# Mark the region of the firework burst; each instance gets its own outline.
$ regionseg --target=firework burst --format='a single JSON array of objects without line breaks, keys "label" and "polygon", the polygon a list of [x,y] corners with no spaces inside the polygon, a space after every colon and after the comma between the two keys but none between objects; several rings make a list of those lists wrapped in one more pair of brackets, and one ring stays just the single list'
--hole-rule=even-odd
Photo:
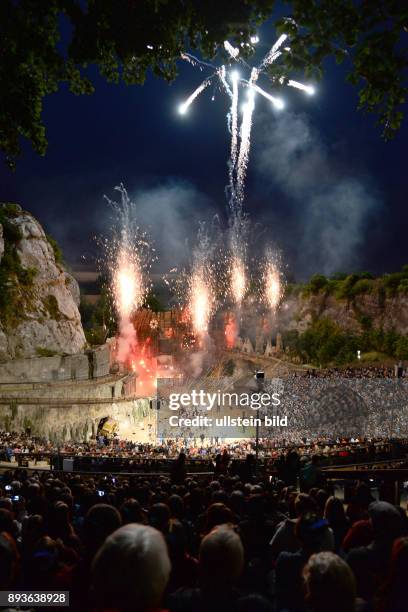
[{"label": "firework burst", "polygon": [[[311,95],[315,92],[312,86],[298,82],[283,75],[275,76],[268,74],[268,68],[280,59],[284,53],[291,53],[287,34],[282,34],[257,66],[250,66],[242,56],[239,48],[234,46],[228,41],[224,41],[224,48],[230,60],[229,65],[216,66],[200,60],[188,53],[183,53],[182,58],[202,71],[210,68],[212,72],[179,107],[180,113],[185,114],[196,99],[213,82],[218,82],[230,99],[230,109],[228,115],[228,127],[231,137],[230,157],[228,165],[229,183],[226,189],[228,204],[229,227],[227,241],[230,253],[226,258],[228,288],[225,295],[233,299],[236,310],[234,318],[235,329],[239,328],[241,306],[248,289],[247,252],[249,224],[249,218],[243,211],[245,184],[250,152],[253,114],[255,109],[255,95],[259,94],[269,101],[276,110],[284,109],[284,102],[279,96],[264,89],[260,84],[261,79],[269,78],[269,86],[281,90],[283,86],[295,88]],[[275,312],[282,297],[282,280],[277,263],[268,251],[265,262],[260,292],[271,313]],[[240,91],[244,92],[245,100],[241,122],[238,117],[238,107]],[[255,44],[259,41],[258,37],[251,37],[251,43]],[[240,73],[247,73],[247,78]]]},{"label": "firework burst", "polygon": [[[258,93],[272,103],[273,107],[281,111],[284,107],[284,101],[278,96],[273,95],[260,86],[258,82],[261,77],[269,79],[269,85],[280,88],[284,86],[296,88],[310,95],[314,94],[314,88],[284,76],[270,76],[267,69],[285,53],[291,53],[290,46],[282,47],[289,37],[284,33],[278,39],[258,65],[251,67],[241,55],[239,48],[235,47],[228,41],[224,41],[224,48],[231,62],[249,72],[249,78],[242,77],[237,69],[227,70],[225,65],[218,66],[202,61],[188,53],[182,53],[181,58],[201,70],[209,68],[213,71],[192,93],[179,107],[179,112],[184,115],[202,92],[211,84],[217,80],[232,102],[228,118],[228,124],[231,135],[231,156],[229,166],[229,187],[232,207],[242,202],[244,197],[244,188],[249,156],[251,138],[252,118],[255,107],[255,94]],[[246,90],[247,95],[240,128],[238,124],[238,108],[239,86]],[[255,45],[259,38],[251,37],[251,43]]]}]

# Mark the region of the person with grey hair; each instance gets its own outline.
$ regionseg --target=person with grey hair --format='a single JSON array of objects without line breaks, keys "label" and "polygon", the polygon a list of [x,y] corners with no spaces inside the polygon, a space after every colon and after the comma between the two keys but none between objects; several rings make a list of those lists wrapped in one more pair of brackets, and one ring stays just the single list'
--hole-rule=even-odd
[{"label": "person with grey hair", "polygon": [[401,513],[396,507],[386,501],[375,501],[369,505],[368,512],[373,534],[373,541],[367,546],[363,546],[351,549],[347,555],[346,559],[356,578],[358,595],[370,604],[376,591],[387,575],[394,540],[403,535],[403,522]]},{"label": "person with grey hair", "polygon": [[199,553],[199,588],[193,589],[181,589],[169,598],[168,606],[172,612],[204,612],[210,610],[214,612],[222,612],[235,609],[240,595],[237,585],[244,569],[244,550],[240,537],[228,523],[214,527],[202,540]]},{"label": "person with grey hair", "polygon": [[337,555],[331,552],[320,552],[311,556],[308,561],[303,570],[303,578],[305,586],[305,602],[310,612],[325,612],[330,608],[330,612],[354,612],[357,610],[356,605],[356,582],[353,574],[347,563]]},{"label": "person with grey hair", "polygon": [[165,541],[161,533],[152,527],[138,524],[128,524],[118,529],[110,535],[95,556],[92,566],[92,579],[91,596],[97,608],[102,609],[112,608],[121,612],[140,612],[158,610],[169,578],[171,566]]}]

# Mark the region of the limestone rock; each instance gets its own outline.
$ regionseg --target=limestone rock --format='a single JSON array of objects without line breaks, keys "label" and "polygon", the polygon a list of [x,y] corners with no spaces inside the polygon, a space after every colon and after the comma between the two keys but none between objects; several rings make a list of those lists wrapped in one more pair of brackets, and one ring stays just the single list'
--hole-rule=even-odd
[{"label": "limestone rock", "polygon": [[66,272],[65,273],[65,281],[67,288],[70,292],[75,303],[78,308],[80,304],[80,289],[78,283],[74,277],[70,274]]},{"label": "limestone rock", "polygon": [[249,354],[253,354],[254,353],[254,349],[250,339],[248,338],[246,338],[243,344],[242,348],[242,352]]},{"label": "limestone rock", "polygon": [[332,295],[324,295],[320,294],[314,295],[290,297],[282,306],[279,312],[278,319],[279,328],[283,330],[295,330],[302,334],[316,319],[327,318],[337,323],[343,330],[353,333],[360,333],[364,331],[359,314],[364,315],[370,320],[372,328],[387,331],[395,330],[399,334],[408,335],[408,295],[401,293],[394,296],[386,296],[382,304],[376,295],[367,293],[357,296],[353,302],[345,299],[339,299]]},{"label": "limestone rock", "polygon": [[269,357],[273,356],[276,351],[275,346],[274,348],[270,339],[267,342],[264,354],[265,357]]},{"label": "limestone rock", "polygon": [[7,360],[8,356],[8,345],[7,338],[0,325],[0,362],[3,361]]},{"label": "limestone rock", "polygon": [[44,230],[35,218],[27,212],[17,208],[9,218],[10,224],[14,225],[19,236],[15,244],[15,254],[22,268],[27,271],[32,279],[29,284],[29,288],[22,286],[17,278],[12,279],[18,298],[18,308],[13,315],[13,322],[2,320],[0,312],[0,360],[33,357],[46,354],[71,354],[83,352],[86,342],[78,309],[79,297],[79,289],[75,279],[66,273],[62,266],[56,262],[53,249],[46,237]]}]

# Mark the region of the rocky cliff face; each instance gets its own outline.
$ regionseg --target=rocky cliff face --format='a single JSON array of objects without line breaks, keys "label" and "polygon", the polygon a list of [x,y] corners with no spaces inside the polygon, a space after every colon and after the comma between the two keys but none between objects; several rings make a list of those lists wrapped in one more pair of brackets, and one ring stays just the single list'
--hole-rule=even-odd
[{"label": "rocky cliff face", "polygon": [[83,350],[86,342],[78,309],[79,301],[79,289],[76,282],[56,260],[54,251],[42,227],[32,215],[15,205],[0,205],[0,361],[43,355],[79,353]]},{"label": "rocky cliff face", "polygon": [[280,328],[285,331],[290,330],[305,331],[314,320],[325,317],[331,319],[343,329],[355,333],[360,333],[368,327],[376,329],[381,329],[387,332],[392,330],[402,335],[408,335],[408,294],[400,293],[391,297],[380,297],[376,294],[364,294],[356,296],[353,300],[339,299],[332,295],[321,293],[316,295],[290,297],[282,304],[279,317]]}]

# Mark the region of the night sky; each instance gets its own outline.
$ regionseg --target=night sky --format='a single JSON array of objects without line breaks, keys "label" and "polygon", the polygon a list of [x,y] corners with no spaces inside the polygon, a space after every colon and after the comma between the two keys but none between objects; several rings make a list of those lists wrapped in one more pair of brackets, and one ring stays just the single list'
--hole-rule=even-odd
[{"label": "night sky", "polygon": [[[184,261],[188,250],[185,241],[192,245],[198,222],[218,213],[225,222],[227,170],[229,139],[225,117],[229,107],[227,97],[218,91],[215,102],[211,102],[212,90],[207,90],[185,116],[179,116],[177,108],[206,75],[180,61],[180,76],[170,85],[149,75],[144,86],[109,85],[92,70],[96,93],[92,96],[75,97],[64,88],[45,99],[44,116],[49,144],[46,156],[41,159],[27,144],[13,174],[3,162],[0,166],[1,199],[15,201],[34,214],[61,245],[68,263],[91,262],[95,249],[94,236],[109,230],[110,212],[102,194],[114,197],[113,187],[122,181],[139,204],[141,221],[152,233],[160,259],[159,269],[165,270]],[[407,118],[393,141],[384,142],[375,117],[356,110],[358,92],[345,81],[345,69],[330,62],[313,98],[295,90],[283,94],[287,106],[280,113],[271,109],[267,101],[257,98],[256,102],[245,206],[255,226],[254,235],[280,248],[289,274],[299,279],[316,272],[368,270],[376,274],[395,270],[408,261],[406,250],[406,229],[408,222],[406,162]],[[258,52],[262,56],[274,41],[274,34],[263,28]]]}]

